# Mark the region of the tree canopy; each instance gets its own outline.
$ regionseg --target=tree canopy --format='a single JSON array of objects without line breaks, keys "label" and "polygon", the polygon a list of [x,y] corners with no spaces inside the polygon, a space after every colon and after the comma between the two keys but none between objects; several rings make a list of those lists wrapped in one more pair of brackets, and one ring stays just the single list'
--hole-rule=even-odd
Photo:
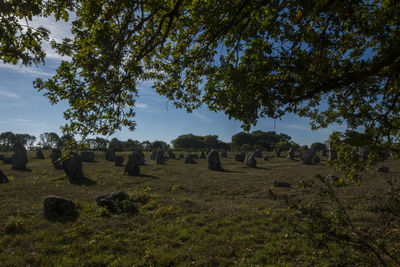
[{"label": "tree canopy", "polygon": [[[400,28],[400,2],[396,0],[336,1],[318,0],[303,1],[299,0],[251,0],[218,1],[158,0],[144,1],[110,0],[94,1],[54,0],[43,3],[39,0],[25,7],[20,0],[4,4],[8,9],[0,9],[3,18],[13,18],[11,28],[1,40],[3,48],[21,45],[20,53],[9,53],[2,48],[0,58],[5,62],[16,63],[16,58],[25,62],[41,60],[40,39],[47,38],[46,32],[39,29],[37,36],[29,37],[32,42],[23,42],[26,33],[21,33],[21,24],[17,19],[54,13],[58,19],[68,19],[68,9],[75,14],[72,24],[73,38],[51,43],[60,54],[71,56],[70,60],[62,61],[55,76],[45,81],[38,79],[34,85],[46,94],[52,103],[67,99],[70,107],[64,114],[69,123],[62,129],[66,132],[85,135],[93,133],[109,134],[124,126],[134,129],[134,106],[140,82],[153,80],[155,90],[189,112],[203,104],[215,111],[223,111],[230,117],[242,121],[245,130],[263,117],[278,118],[289,112],[311,118],[313,128],[326,127],[332,123],[346,123],[350,129],[364,129],[363,145],[374,144],[397,150],[400,137]],[[36,8],[41,5],[47,6],[42,14]],[[24,57],[24,51],[30,51],[34,57]],[[2,31],[8,27],[2,22]]]}]

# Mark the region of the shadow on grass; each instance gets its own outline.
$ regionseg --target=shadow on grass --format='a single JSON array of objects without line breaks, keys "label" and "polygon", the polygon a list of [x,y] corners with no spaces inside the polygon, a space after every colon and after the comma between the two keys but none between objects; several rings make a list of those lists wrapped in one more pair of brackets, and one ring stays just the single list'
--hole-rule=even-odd
[{"label": "shadow on grass", "polygon": [[144,174],[140,174],[140,175],[136,177],[147,178],[159,179],[159,177],[151,175]]},{"label": "shadow on grass", "polygon": [[71,184],[80,185],[88,186],[92,186],[97,184],[97,182],[86,177],[82,177],[82,178],[71,180],[70,178],[69,180]]},{"label": "shadow on grass", "polygon": [[14,170],[22,172],[32,172],[32,169],[26,168],[20,169],[16,169],[12,168],[12,170]]}]

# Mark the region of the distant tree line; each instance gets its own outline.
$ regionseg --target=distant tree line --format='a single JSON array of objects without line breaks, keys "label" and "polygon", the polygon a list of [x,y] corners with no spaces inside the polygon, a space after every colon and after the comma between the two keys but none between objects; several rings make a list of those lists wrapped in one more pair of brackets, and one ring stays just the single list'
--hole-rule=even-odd
[{"label": "distant tree line", "polygon": [[219,140],[217,135],[197,136],[198,135],[188,134],[184,134],[186,135],[182,135],[175,139],[171,141],[174,149],[207,149],[211,148],[220,149],[230,149],[230,144]]}]

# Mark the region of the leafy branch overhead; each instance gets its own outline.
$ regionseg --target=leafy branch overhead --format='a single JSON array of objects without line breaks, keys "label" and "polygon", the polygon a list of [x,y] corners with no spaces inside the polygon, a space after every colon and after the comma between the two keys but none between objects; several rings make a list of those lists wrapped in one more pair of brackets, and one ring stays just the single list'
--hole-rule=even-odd
[{"label": "leafy branch overhead", "polygon": [[[52,44],[61,54],[71,56],[70,60],[62,62],[55,76],[46,81],[36,80],[35,86],[46,93],[53,104],[65,99],[71,105],[64,115],[70,123],[63,130],[84,135],[92,133],[111,134],[122,126],[135,127],[133,106],[138,92],[137,85],[146,80],[153,81],[155,90],[189,112],[203,104],[215,111],[224,111],[229,117],[242,121],[246,130],[261,117],[278,118],[289,111],[312,119],[314,128],[325,127],[332,123],[345,122],[351,129],[364,128],[370,143],[383,144],[393,144],[399,141],[400,61],[400,3],[394,0],[344,1],[298,1],[294,0],[274,1],[249,0],[221,1],[154,0],[150,1],[66,1],[55,0],[46,2],[47,13],[43,14],[33,10],[20,16],[58,14],[58,19],[68,19],[66,9],[74,13],[72,24],[73,38]],[[2,53],[2,60],[9,62]],[[43,5],[42,1],[37,1],[38,6]],[[42,54],[35,54],[40,60]]]}]

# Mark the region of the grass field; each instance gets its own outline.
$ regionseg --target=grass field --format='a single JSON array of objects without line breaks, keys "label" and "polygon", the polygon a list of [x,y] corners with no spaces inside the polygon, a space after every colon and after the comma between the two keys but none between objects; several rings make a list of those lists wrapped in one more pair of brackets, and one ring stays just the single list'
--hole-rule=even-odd
[{"label": "grass field", "polygon": [[[386,174],[371,170],[364,176],[361,185],[347,184],[336,189],[338,198],[350,217],[352,224],[335,223],[334,203],[312,186],[321,184],[315,175],[335,174],[333,170],[325,166],[325,157],[319,165],[308,166],[281,158],[272,158],[268,161],[257,159],[258,168],[246,168],[244,164],[233,160],[233,153],[226,159],[221,159],[224,172],[208,171],[206,160],[198,159],[196,164],[184,164],[184,160],[167,160],[165,165],[156,165],[146,152],[147,166],[141,166],[141,177],[123,176],[124,167],[115,167],[112,162],[106,162],[103,152],[96,153],[96,163],[84,163],[83,168],[86,177],[97,183],[89,186],[69,184],[63,170],[55,170],[50,161],[48,151],[44,160],[34,159],[34,152],[28,152],[30,172],[12,171],[11,166],[0,163],[0,167],[10,180],[9,184],[0,184],[0,266],[233,266],[375,266],[382,263],[374,253],[384,249],[396,257],[396,250],[400,250],[400,202],[396,201],[398,182],[392,187],[386,182],[400,177],[400,161],[388,160],[384,164],[390,168],[390,173]],[[49,222],[43,216],[43,198],[48,195],[56,195],[74,200],[80,214],[76,221],[67,223]],[[98,194],[124,191],[141,200],[136,203],[140,212],[135,215],[127,213],[114,214],[103,208],[97,207],[95,199]],[[292,188],[274,188],[274,179],[291,183]],[[382,255],[383,263],[394,266],[397,259]]]}]

